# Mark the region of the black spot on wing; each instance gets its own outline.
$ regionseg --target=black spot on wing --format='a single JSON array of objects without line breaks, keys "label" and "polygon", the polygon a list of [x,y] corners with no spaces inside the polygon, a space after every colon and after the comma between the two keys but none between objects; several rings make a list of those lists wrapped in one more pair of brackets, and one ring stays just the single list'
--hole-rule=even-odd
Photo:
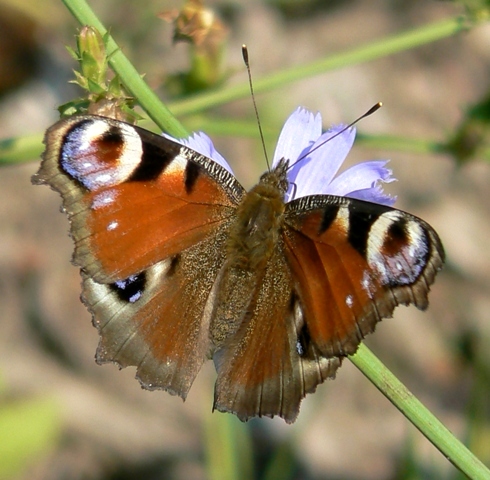
[{"label": "black spot on wing", "polygon": [[[307,354],[311,344],[311,340],[310,335],[308,328],[306,324],[301,317],[299,318],[295,317],[296,325],[296,350],[297,354],[301,357],[305,357]],[[299,300],[298,295],[292,291],[289,304],[289,309],[292,313],[296,311],[297,313],[297,309]]]},{"label": "black spot on wing", "polygon": [[117,281],[109,285],[110,289],[117,294],[118,298],[122,301],[130,303],[134,303],[138,301],[141,297],[143,295],[146,284],[146,272],[142,272],[137,275],[133,275],[124,280]]},{"label": "black spot on wing", "polygon": [[100,139],[100,143],[103,144],[105,148],[113,148],[122,145],[124,142],[124,137],[119,127],[112,125],[108,130],[104,132]]},{"label": "black spot on wing", "polygon": [[186,165],[184,181],[185,187],[187,194],[192,192],[199,177],[201,173],[201,166],[189,160]]},{"label": "black spot on wing", "polygon": [[329,205],[324,208],[322,219],[319,230],[320,235],[327,231],[336,218],[338,214],[340,206],[336,205]]},{"label": "black spot on wing", "polygon": [[142,157],[140,162],[129,179],[131,181],[149,181],[156,180],[161,174],[180,153],[180,147],[177,143],[168,141],[164,138],[138,129],[142,144]]},{"label": "black spot on wing", "polygon": [[406,217],[401,217],[392,223],[389,227],[386,234],[387,240],[393,242],[393,243],[404,244],[408,243],[409,238],[408,227],[408,221]]},{"label": "black spot on wing", "polygon": [[168,269],[166,273],[166,276],[170,277],[174,275],[177,269],[181,259],[181,257],[179,253],[171,258],[170,264]]},{"label": "black spot on wing", "polygon": [[297,340],[296,348],[297,352],[300,357],[304,357],[306,356],[311,344],[311,337],[308,328],[305,322],[302,327],[298,333]]},{"label": "black spot on wing", "polygon": [[349,223],[348,242],[364,257],[366,257],[368,239],[372,225],[382,214],[390,210],[389,208],[377,204],[353,200],[348,206],[349,210]]}]

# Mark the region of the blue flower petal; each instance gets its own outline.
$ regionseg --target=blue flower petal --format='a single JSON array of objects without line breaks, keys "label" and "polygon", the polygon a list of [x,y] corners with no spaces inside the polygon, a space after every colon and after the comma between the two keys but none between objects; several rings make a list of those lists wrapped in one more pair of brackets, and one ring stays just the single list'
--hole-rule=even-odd
[{"label": "blue flower petal", "polygon": [[186,146],[211,159],[223,167],[228,171],[233,174],[233,172],[229,164],[215,148],[211,139],[203,132],[195,132],[189,138],[183,139],[177,139],[165,133],[161,134],[165,137],[182,145]]},{"label": "blue flower petal", "polygon": [[384,166],[389,162],[381,159],[377,161],[370,161],[364,162],[354,165],[332,180],[329,186],[329,193],[341,196],[349,196],[350,192],[372,188],[378,181],[389,183],[396,180],[392,176],[392,171]]},{"label": "blue flower petal", "polygon": [[314,115],[306,109],[298,107],[290,116],[285,123],[280,134],[274,155],[272,166],[272,170],[282,158],[289,160],[291,165],[297,159],[301,157],[304,151],[310,147],[318,138],[321,134],[322,130],[322,121],[320,113]]},{"label": "blue flower petal", "polygon": [[233,174],[233,172],[229,164],[215,148],[212,141],[205,133],[201,132],[197,132],[188,138],[180,140],[180,144],[181,143],[203,155],[210,158],[220,165]]},{"label": "blue flower petal", "polygon": [[309,148],[310,154],[306,153],[306,158],[302,159],[298,162],[292,162],[293,166],[288,173],[288,181],[296,186],[291,186],[286,195],[286,200],[291,200],[292,194],[297,198],[309,195],[322,194],[328,194],[332,193],[329,188],[332,180],[344,161],[354,142],[355,136],[355,128],[350,128],[342,132],[345,127],[342,124],[331,128],[317,139]]},{"label": "blue flower petal", "polygon": [[380,185],[377,184],[370,188],[354,191],[349,193],[347,197],[370,202],[388,206],[392,206],[396,201],[397,197],[389,195],[385,193]]},{"label": "blue flower petal", "polygon": [[[346,128],[342,125],[335,126],[322,134],[322,121],[319,112],[315,115],[300,107],[291,114],[281,131],[273,160],[272,169],[276,167],[279,161],[284,158],[289,161],[290,167],[287,173],[289,188],[285,196],[285,201],[309,195],[328,194],[353,198],[392,206],[397,198],[384,193],[381,183],[388,183],[394,181],[391,170],[386,167],[387,161],[369,161],[354,165],[339,175],[337,174],[354,142],[356,131],[354,127]],[[216,150],[211,140],[206,134],[199,132],[188,139],[176,140],[165,134],[169,138],[195,150],[199,153],[210,158],[232,173],[232,169],[226,161]]]}]

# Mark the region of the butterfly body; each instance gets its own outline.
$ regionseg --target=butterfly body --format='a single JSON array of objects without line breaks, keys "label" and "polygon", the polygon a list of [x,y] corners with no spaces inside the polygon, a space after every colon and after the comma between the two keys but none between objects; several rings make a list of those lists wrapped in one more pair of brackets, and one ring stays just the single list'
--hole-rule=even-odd
[{"label": "butterfly body", "polygon": [[266,174],[257,185],[246,194],[237,208],[237,213],[229,235],[228,248],[229,262],[235,264],[244,269],[264,269],[267,264],[278,241],[284,218],[285,204],[284,200],[285,188],[285,164],[281,164],[280,168]]},{"label": "butterfly body", "polygon": [[205,156],[174,141],[105,117],[83,116],[62,120],[48,130],[43,163],[33,182],[49,185],[61,194],[75,243],[74,263],[82,269],[83,297],[101,337],[96,356],[98,363],[114,362],[122,367],[135,365],[140,382],[147,389],[163,389],[185,398],[205,359],[212,358],[217,370],[214,409],[235,413],[242,421],[254,416],[281,416],[288,422],[295,421],[302,398],[326,379],[333,378],[344,356],[354,353],[363,337],[374,330],[377,321],[390,316],[398,304],[412,304],[425,309],[429,287],[443,262],[444,254],[439,238],[429,225],[412,215],[384,206],[342,197],[316,194],[286,202],[288,159],[281,160],[276,167],[263,175],[257,185],[247,193],[230,172]]}]

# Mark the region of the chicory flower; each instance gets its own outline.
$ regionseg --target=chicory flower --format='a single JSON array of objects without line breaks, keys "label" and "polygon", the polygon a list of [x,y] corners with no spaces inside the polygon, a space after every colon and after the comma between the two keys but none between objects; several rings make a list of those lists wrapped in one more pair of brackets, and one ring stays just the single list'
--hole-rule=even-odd
[{"label": "chicory flower", "polygon": [[[334,126],[322,134],[322,121],[320,113],[314,114],[304,108],[298,108],[287,120],[280,134],[273,159],[272,168],[274,168],[282,158],[288,159],[290,167],[287,176],[289,188],[285,196],[285,201],[309,195],[326,194],[348,197],[390,206],[394,204],[396,198],[384,193],[381,184],[394,181],[391,170],[386,168],[387,160],[376,160],[359,163],[338,174],[354,142],[356,131],[354,127],[346,128],[342,125]],[[206,134],[199,132],[181,143],[212,159],[232,173],[232,169],[226,161],[216,150],[211,140]]]}]

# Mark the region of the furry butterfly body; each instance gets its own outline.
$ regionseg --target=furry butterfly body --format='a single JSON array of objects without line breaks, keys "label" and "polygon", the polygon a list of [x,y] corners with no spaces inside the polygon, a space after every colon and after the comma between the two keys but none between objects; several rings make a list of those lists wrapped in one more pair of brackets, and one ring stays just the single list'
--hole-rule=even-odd
[{"label": "furry butterfly body", "polygon": [[137,127],[103,117],[81,116],[62,120],[47,131],[44,161],[33,182],[49,185],[61,194],[75,243],[74,263],[82,269],[83,297],[101,337],[96,356],[97,361],[137,366],[137,377],[146,389],[164,389],[185,398],[205,359],[213,358],[217,372],[214,409],[235,413],[242,421],[254,416],[280,416],[290,423],[296,419],[302,398],[328,378],[333,378],[344,357],[355,352],[360,342],[382,318],[391,316],[396,305],[412,303],[425,310],[429,288],[445,257],[438,235],[427,223],[407,213],[385,206],[339,196],[311,195],[284,202],[289,185],[287,174],[290,159],[282,159],[247,193],[227,169],[190,148]]}]

